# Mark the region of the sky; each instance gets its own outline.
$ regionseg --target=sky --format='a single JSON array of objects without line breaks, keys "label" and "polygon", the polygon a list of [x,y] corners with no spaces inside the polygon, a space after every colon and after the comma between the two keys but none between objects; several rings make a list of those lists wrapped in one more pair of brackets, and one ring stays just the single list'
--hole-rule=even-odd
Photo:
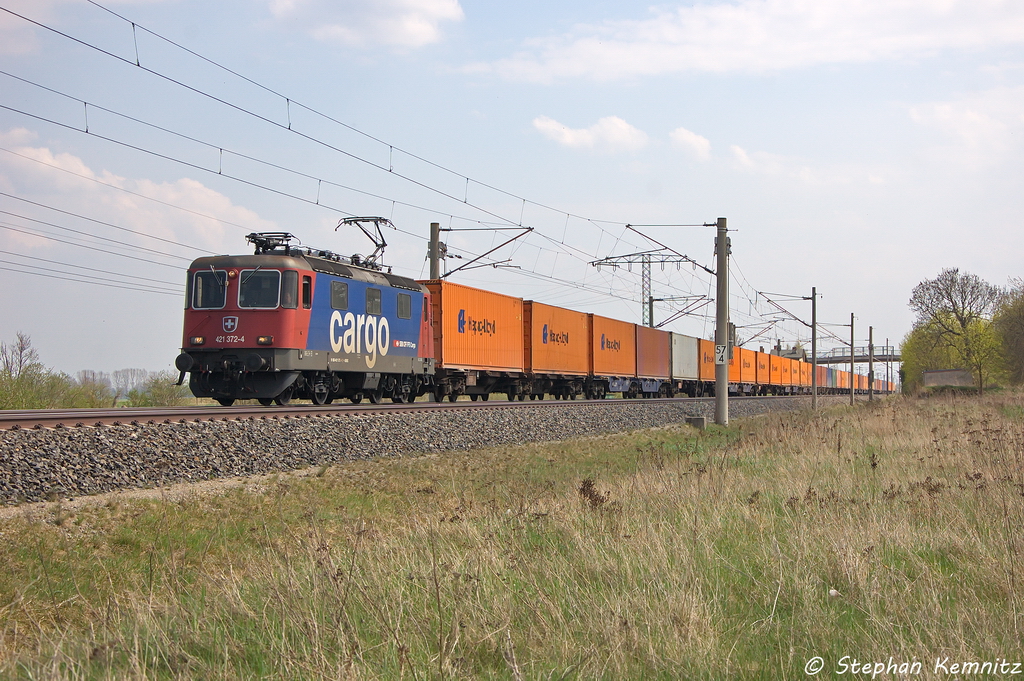
[{"label": "sky", "polygon": [[429,223],[441,223],[450,271],[518,236],[449,280],[639,323],[642,315],[640,266],[594,267],[594,261],[665,247],[694,261],[652,266],[655,324],[689,311],[661,328],[703,337],[714,333],[714,280],[697,264],[714,270],[715,219],[726,217],[732,242],[730,308],[740,341],[753,348],[810,342],[811,288],[817,289],[821,347],[826,351],[848,337],[851,312],[858,345],[899,342],[914,322],[906,303],[915,284],[954,266],[1001,286],[1021,275],[1024,126],[1024,4],[1016,0],[741,0],[656,5],[608,1],[485,3],[467,0],[0,0],[0,342],[27,333],[44,363],[59,370],[170,369],[180,348],[185,271],[191,259],[209,254],[251,252],[244,235],[254,231],[289,231],[305,244],[345,254],[373,251],[363,234],[338,222],[349,215],[388,217],[384,262],[399,274],[426,279]]}]

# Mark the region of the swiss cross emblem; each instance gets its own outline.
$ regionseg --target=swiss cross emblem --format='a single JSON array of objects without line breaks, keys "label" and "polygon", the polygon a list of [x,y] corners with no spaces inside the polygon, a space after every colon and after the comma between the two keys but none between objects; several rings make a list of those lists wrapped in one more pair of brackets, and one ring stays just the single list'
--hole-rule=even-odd
[{"label": "swiss cross emblem", "polygon": [[233,332],[236,330],[238,323],[238,318],[235,316],[225,316],[222,321],[222,325],[224,332],[229,333]]}]

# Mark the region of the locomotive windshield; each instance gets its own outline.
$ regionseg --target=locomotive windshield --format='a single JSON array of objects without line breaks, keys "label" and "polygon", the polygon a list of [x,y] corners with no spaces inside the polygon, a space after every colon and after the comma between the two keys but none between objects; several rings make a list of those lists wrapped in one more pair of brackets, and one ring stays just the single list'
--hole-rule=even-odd
[{"label": "locomotive windshield", "polygon": [[238,304],[240,308],[277,308],[279,300],[281,273],[276,270],[258,270],[243,270],[240,274],[239,300]]},{"label": "locomotive windshield", "polygon": [[192,305],[194,309],[219,309],[224,307],[227,282],[227,273],[223,270],[216,271],[212,270],[197,271],[194,280]]}]

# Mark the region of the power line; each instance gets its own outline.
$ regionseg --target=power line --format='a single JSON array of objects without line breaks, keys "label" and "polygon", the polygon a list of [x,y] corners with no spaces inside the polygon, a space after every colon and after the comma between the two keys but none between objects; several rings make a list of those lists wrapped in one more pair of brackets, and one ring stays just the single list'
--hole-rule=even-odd
[{"label": "power line", "polygon": [[[0,191],[0,195],[9,198],[70,216],[113,228],[122,231],[169,244],[201,252],[209,252],[203,249],[171,240],[123,227],[107,222],[37,202]],[[144,249],[156,253],[164,254],[163,252],[150,249]]]},{"label": "power line", "polygon": [[[154,288],[140,288],[136,286],[130,286],[112,283],[105,283],[102,281],[96,281],[52,274],[14,269],[7,267],[0,266],[0,270],[9,271],[21,274],[26,274],[54,279],[70,281],[78,283],[85,283],[108,287],[148,293],[155,293],[166,295],[180,296],[182,292],[174,292],[166,290]],[[34,266],[26,265],[18,265],[18,266],[31,268]],[[33,268],[36,269],[44,269],[42,268]]]},{"label": "power line", "polygon": [[27,156],[6,148],[0,147],[1,151],[64,173],[72,175],[155,203],[179,210],[193,215],[252,232],[253,227],[248,227],[171,203],[117,186],[89,176]]},{"label": "power line", "polygon": [[[515,221],[468,201],[468,187],[470,182],[522,201],[524,208],[527,203],[551,211],[585,220],[604,233],[609,233],[597,223],[622,224],[616,221],[600,220],[561,211],[477,180],[394,146],[308,106],[296,104],[302,108],[388,147],[391,153],[395,150],[449,173],[467,181],[467,195],[461,198],[394,170],[393,165],[387,167],[297,130],[291,125],[290,117],[287,125],[186,83],[141,64],[137,55],[135,62],[88,42],[6,8],[0,7],[5,12],[120,62],[137,67],[145,72],[285,131],[290,132],[319,145],[393,175],[422,188],[473,208],[498,219],[504,224],[520,224]],[[140,28],[155,37],[186,51],[283,99],[289,112],[293,100],[186,48],[149,29],[145,28],[94,2],[95,6],[108,12],[136,28]]]},{"label": "power line", "polygon": [[[155,254],[165,257],[189,262],[192,259],[186,257],[172,254],[168,254],[161,251],[140,246],[71,228],[4,210],[0,210],[0,214],[6,215],[30,221],[99,240],[114,244],[131,249]],[[42,204],[34,204],[43,207],[49,207]],[[11,196],[1,192],[0,195]]]},{"label": "power line", "polygon": [[[87,113],[90,107],[109,114],[188,141],[218,152],[222,156],[226,154],[294,175],[306,179],[317,182],[318,188],[323,184],[429,213],[444,215],[463,221],[481,223],[472,218],[450,215],[444,211],[402,201],[323,178],[247,154],[239,152],[157,124],[94,103],[16,75],[0,69],[0,74],[84,105]],[[75,131],[112,141],[86,128],[82,129],[70,126]],[[232,179],[239,179],[229,175],[224,175],[222,164],[216,173]],[[36,115],[27,112],[16,111],[25,115],[36,117]],[[215,172],[210,168],[202,168],[210,172]],[[48,122],[55,123],[48,119],[42,119]]]},{"label": "power line", "polygon": [[40,231],[29,231],[6,223],[0,222],[0,229],[3,229],[53,241],[114,256],[125,258],[180,270],[179,266],[138,257],[122,253],[102,249],[61,239]]},{"label": "power line", "polygon": [[[80,269],[123,277],[173,286],[179,286],[178,282],[171,282],[132,275],[84,266],[79,264],[67,263],[34,256],[27,255],[10,251],[0,250],[1,253],[21,258],[28,259]],[[8,261],[2,261],[11,264],[21,264]]]},{"label": "power line", "polygon": [[[87,0],[94,6],[131,25],[134,31],[137,28],[211,65],[245,81],[283,100],[289,116],[288,130],[292,130],[290,119],[290,106],[294,105],[370,140],[387,147],[392,155],[395,151],[459,178],[523,202],[549,211],[568,215],[591,222],[603,222],[609,224],[623,224],[617,221],[596,220],[557,209],[473,178],[397,146],[307,105],[301,103],[212,59],[207,57],[121,15],[93,0]],[[142,68],[137,55],[136,66]],[[681,225],[685,226],[707,226],[705,225]],[[117,57],[130,64],[129,60]],[[389,168],[387,172],[392,172],[394,168]],[[595,224],[598,229],[604,230]]]}]

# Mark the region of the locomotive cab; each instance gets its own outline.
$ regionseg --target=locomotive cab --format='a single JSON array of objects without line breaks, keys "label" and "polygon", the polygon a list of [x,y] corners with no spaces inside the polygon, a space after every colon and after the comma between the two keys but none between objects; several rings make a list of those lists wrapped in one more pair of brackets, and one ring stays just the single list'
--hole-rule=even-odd
[{"label": "locomotive cab", "polygon": [[332,253],[290,246],[291,234],[251,234],[247,238],[256,245],[255,255],[200,257],[189,267],[181,353],[175,363],[183,378],[188,372],[190,390],[198,397],[209,397],[229,406],[235,399],[258,399],[262,404],[287,403],[294,395],[323,405],[337,398],[404,401],[422,394],[431,383],[433,369],[432,342],[423,343],[429,324],[426,289],[410,279],[360,266]]}]

